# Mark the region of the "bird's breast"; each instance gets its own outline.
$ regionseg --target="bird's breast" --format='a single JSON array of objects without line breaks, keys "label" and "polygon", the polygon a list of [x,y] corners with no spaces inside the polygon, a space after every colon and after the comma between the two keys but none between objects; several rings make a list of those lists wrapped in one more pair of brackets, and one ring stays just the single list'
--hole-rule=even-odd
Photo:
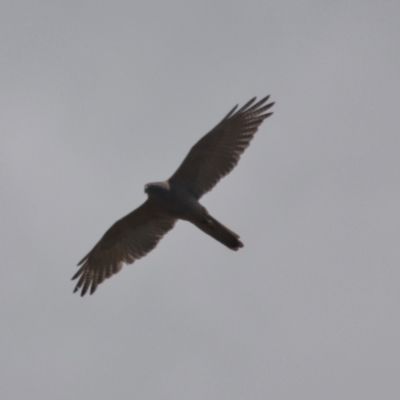
[{"label": "bird's breast", "polygon": [[180,188],[172,188],[167,192],[163,193],[162,195],[157,198],[157,201],[162,208],[167,212],[175,217],[180,219],[192,221],[197,219],[202,213],[203,208],[195,197],[191,194],[184,190],[180,190]]}]

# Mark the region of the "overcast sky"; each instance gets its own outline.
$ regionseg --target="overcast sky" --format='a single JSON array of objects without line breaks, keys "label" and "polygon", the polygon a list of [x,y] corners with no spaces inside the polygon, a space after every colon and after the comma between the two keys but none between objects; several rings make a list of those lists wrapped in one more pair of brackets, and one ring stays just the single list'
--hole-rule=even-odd
[{"label": "overcast sky", "polygon": [[[254,399],[295,400],[400,399],[400,152],[400,4],[393,1],[275,1],[241,2],[3,1],[0,10],[0,261],[2,272],[0,287],[0,398],[9,400],[20,399],[60,400],[75,399],[225,400]],[[264,122],[236,169],[201,201],[211,214],[239,234],[246,247],[235,253],[186,222],[179,222],[152,253],[103,283],[93,296],[72,295],[74,267],[113,223],[145,201],[144,184],[169,178],[192,146],[236,104],[269,94],[275,103],[273,116]]]}]

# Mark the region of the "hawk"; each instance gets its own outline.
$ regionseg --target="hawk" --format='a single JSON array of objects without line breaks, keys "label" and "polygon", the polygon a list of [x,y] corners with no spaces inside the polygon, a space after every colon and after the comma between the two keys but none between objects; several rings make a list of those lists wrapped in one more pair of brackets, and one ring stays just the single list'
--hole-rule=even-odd
[{"label": "hawk", "polygon": [[248,146],[262,122],[273,113],[268,111],[275,103],[268,103],[269,95],[256,103],[256,96],[239,109],[237,105],[208,133],[193,146],[175,173],[167,181],[146,184],[144,190],[148,197],[142,205],[112,225],[90,252],[78,263],[79,269],[72,279],[79,279],[73,292],[81,290],[81,296],[85,295],[89,289],[92,295],[100,283],[120,271],[124,263],[130,264],[144,256],[154,249],[163,236],[174,227],[177,219],[188,221],[230,249],[237,250],[243,246],[238,235],[211,216],[198,200],[209,191],[236,166],[241,155]]}]

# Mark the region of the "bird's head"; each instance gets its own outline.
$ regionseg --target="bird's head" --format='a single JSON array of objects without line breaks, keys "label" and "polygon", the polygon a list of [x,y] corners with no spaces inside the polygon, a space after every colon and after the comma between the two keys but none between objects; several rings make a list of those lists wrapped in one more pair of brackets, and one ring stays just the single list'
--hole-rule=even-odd
[{"label": "bird's head", "polygon": [[164,193],[170,190],[170,186],[168,181],[163,181],[165,182],[161,182],[149,183],[145,185],[144,190],[149,196],[152,195],[156,195]]}]

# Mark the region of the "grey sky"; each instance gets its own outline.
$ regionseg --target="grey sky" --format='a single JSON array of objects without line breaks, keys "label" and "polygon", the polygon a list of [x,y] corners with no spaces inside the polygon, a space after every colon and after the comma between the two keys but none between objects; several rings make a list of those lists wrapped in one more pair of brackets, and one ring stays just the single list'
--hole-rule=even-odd
[{"label": "grey sky", "polygon": [[[0,262],[3,268],[0,289],[0,397],[6,399],[211,399],[352,399],[398,399],[400,395],[400,249],[400,179],[400,100],[400,6],[393,1],[143,2],[2,2],[0,17],[0,183]],[[246,247],[235,253],[188,224],[180,221],[153,252],[101,285],[94,295],[83,298],[72,294],[75,266],[113,222],[144,202],[143,184],[169,178],[193,144],[237,104],[268,93],[276,103],[273,116],[266,120],[235,170],[202,200],[210,213],[240,235]]]}]

